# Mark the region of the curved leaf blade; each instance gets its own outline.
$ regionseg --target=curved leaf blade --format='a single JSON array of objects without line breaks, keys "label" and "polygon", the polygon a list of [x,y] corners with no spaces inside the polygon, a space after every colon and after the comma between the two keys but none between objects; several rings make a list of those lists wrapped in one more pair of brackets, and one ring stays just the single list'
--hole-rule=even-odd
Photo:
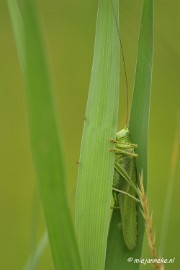
[{"label": "curved leaf blade", "polygon": [[39,24],[36,12],[35,5],[33,0],[23,0],[22,5],[21,14],[16,1],[9,0],[8,3],[17,46],[18,53],[26,85],[26,93],[28,105],[29,123],[33,156],[38,182],[39,191],[47,225],[49,242],[50,242],[55,269],[60,270],[77,270],[82,269],[73,227],[67,201],[65,185],[65,173],[63,156],[59,138],[58,130],[55,117],[53,100],[52,95],[52,87],[47,65]]},{"label": "curved leaf blade", "polygon": [[[136,69],[135,82],[132,105],[131,110],[129,130],[131,131],[132,142],[138,144],[137,153],[138,153],[137,164],[138,177],[140,173],[143,169],[143,175],[144,185],[146,188],[147,182],[147,162],[148,140],[149,115],[151,91],[152,70],[153,54],[153,0],[144,0],[143,5],[143,9],[141,21],[140,32],[138,47],[138,53]],[[144,232],[144,221],[139,204],[138,211],[138,241],[137,246],[134,251],[130,251],[125,247],[122,234],[119,228],[120,219],[119,218],[119,210],[114,210],[111,221],[108,242],[106,265],[106,270],[114,270],[120,268],[124,270],[132,270],[139,269],[140,264],[128,260],[128,258],[140,258],[141,254]]]},{"label": "curved leaf blade", "polygon": [[117,32],[117,27],[112,6],[113,3],[117,18],[118,16],[118,0],[108,1],[110,0],[100,0],[99,3],[96,30],[96,34],[93,63],[85,121],[82,140],[78,176],[78,183],[76,199],[76,228],[82,260],[83,267],[87,270],[104,270],[106,249],[108,232],[110,217],[110,208],[112,192],[112,183],[114,167],[114,154],[109,153],[110,143],[107,138],[114,137],[117,128],[118,112],[119,76],[119,40]]}]

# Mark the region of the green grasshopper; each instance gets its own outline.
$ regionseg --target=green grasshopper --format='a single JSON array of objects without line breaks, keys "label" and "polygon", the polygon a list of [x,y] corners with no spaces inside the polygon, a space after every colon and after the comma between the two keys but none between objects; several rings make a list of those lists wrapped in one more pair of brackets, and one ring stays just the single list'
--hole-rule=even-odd
[{"label": "green grasshopper", "polygon": [[135,160],[137,156],[134,151],[137,145],[132,143],[131,140],[130,133],[127,127],[116,133],[116,140],[109,140],[115,144],[115,147],[109,150],[115,152],[115,164],[113,180],[113,195],[115,204],[115,208],[116,207],[120,208],[121,222],[123,235],[125,244],[129,250],[133,250],[136,246],[137,242],[137,201],[140,201],[136,198],[137,192],[137,176]]},{"label": "green grasshopper", "polygon": [[115,162],[113,180],[113,195],[115,207],[120,209],[121,223],[124,241],[126,246],[129,250],[133,250],[137,244],[137,201],[140,202],[136,197],[138,194],[137,182],[136,161],[137,154],[135,152],[136,144],[132,143],[129,130],[127,127],[128,117],[128,82],[126,70],[125,60],[124,56],[122,43],[118,26],[118,22],[114,10],[113,3],[111,2],[113,12],[121,49],[126,85],[127,100],[126,101],[127,108],[126,115],[126,124],[125,128],[116,133],[116,140],[110,139],[110,141],[114,143],[114,147],[109,150],[115,152]]}]

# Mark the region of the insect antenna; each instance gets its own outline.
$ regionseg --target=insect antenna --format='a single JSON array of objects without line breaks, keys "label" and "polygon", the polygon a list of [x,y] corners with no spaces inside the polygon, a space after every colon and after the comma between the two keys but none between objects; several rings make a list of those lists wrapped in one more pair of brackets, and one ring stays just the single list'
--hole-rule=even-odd
[{"label": "insect antenna", "polygon": [[124,70],[125,79],[126,87],[126,110],[127,108],[126,115],[126,127],[128,126],[129,112],[129,94],[128,81],[126,69],[126,66],[124,54],[122,42],[120,35],[120,33],[117,19],[114,8],[112,1],[112,0],[111,1],[111,3],[114,16],[115,21],[118,34],[120,45],[122,58]]}]

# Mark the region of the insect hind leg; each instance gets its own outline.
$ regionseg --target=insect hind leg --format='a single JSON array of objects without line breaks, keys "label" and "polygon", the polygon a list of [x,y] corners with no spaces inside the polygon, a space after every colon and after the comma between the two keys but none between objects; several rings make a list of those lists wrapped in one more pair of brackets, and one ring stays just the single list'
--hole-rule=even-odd
[{"label": "insect hind leg", "polygon": [[133,153],[117,148],[110,148],[109,151],[112,152],[121,153],[132,157],[136,157],[139,156],[135,153]]}]

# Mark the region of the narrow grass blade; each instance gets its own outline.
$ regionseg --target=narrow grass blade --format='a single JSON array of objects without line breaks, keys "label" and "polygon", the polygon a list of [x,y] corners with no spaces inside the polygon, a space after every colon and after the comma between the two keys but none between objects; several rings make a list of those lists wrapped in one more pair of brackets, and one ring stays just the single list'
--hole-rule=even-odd
[{"label": "narrow grass blade", "polygon": [[[138,48],[138,55],[137,60],[135,82],[133,98],[130,119],[130,123],[129,127],[133,143],[137,143],[138,145],[137,151],[138,155],[137,162],[138,177],[142,169],[143,171],[144,186],[146,187],[147,177],[147,163],[148,131],[149,121],[150,99],[151,85],[153,50],[153,0],[144,0],[143,7]],[[128,251],[124,244],[123,237],[119,227],[119,210],[114,210],[113,216],[111,222],[108,240],[107,256],[106,263],[106,270],[116,270],[114,269],[132,270],[139,269],[140,265],[131,261],[131,259],[140,258],[144,233],[144,220],[140,211],[140,204],[138,210],[138,244],[134,251]]]},{"label": "narrow grass blade", "polygon": [[25,55],[24,49],[25,49],[24,43],[24,39],[23,35],[24,27],[22,18],[17,2],[17,0],[7,0],[8,5],[13,29],[15,37],[16,44],[18,56],[20,60],[20,64],[23,71],[24,71]]},{"label": "narrow grass blade", "polygon": [[37,269],[39,262],[41,258],[44,253],[45,249],[47,246],[48,240],[48,236],[47,231],[45,231],[38,244],[37,247],[30,256],[24,268],[24,270],[33,270]]},{"label": "narrow grass blade", "polygon": [[29,255],[27,260],[23,269],[26,270],[36,270],[47,246],[48,242],[48,238],[47,229],[44,233],[41,238],[37,244],[38,222],[39,224],[40,210],[40,200],[37,188],[37,186],[36,185],[35,189],[32,208],[32,216],[31,221],[32,223],[30,227],[30,241]]},{"label": "narrow grass blade", "polygon": [[108,138],[114,137],[117,128],[118,112],[119,76],[119,42],[117,28],[117,24],[114,15],[112,4],[114,7],[115,13],[118,19],[118,4],[119,0],[99,0],[98,14],[96,28],[96,34],[93,63],[91,77],[88,100],[86,111],[84,127],[81,148],[78,176],[78,182],[76,200],[76,228],[83,265],[84,269],[89,270],[103,270],[105,265],[105,258],[108,232],[110,216],[110,208],[112,192],[112,183],[114,167],[114,154],[109,152],[110,144]]},{"label": "narrow grass blade", "polygon": [[176,179],[176,172],[178,163],[178,159],[180,150],[180,140],[179,142],[180,134],[180,111],[177,118],[177,126],[175,131],[175,135],[173,145],[171,159],[171,164],[169,178],[165,200],[164,208],[163,213],[161,230],[160,241],[160,249],[159,254],[162,254],[164,257],[164,251],[167,245],[166,244],[166,238],[168,233],[169,223],[171,213],[173,198],[173,192],[176,185],[175,181]]},{"label": "narrow grass blade", "polygon": [[17,45],[21,64],[23,68],[23,72],[26,85],[26,90],[28,105],[29,121],[34,162],[37,175],[39,190],[48,230],[48,237],[50,242],[53,259],[56,270],[64,270],[81,269],[81,264],[73,228],[68,207],[65,188],[65,177],[64,164],[61,146],[59,140],[58,131],[54,111],[54,106],[52,98],[52,88],[50,80],[42,41],[35,6],[33,0],[22,0],[22,21],[19,10],[16,1],[10,0],[8,2]]}]

